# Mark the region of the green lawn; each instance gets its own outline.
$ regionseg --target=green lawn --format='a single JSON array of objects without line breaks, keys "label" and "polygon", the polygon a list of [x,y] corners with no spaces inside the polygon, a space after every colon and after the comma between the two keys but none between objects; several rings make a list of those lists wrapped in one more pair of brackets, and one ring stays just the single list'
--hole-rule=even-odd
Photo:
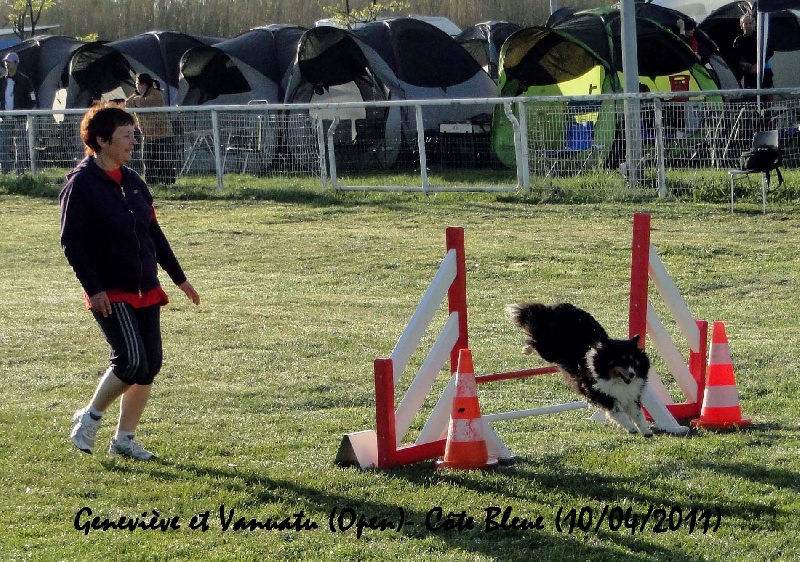
[{"label": "green lawn", "polygon": [[[739,203],[734,216],[725,203],[534,204],[518,196],[365,194],[311,195],[276,190],[252,200],[184,200],[156,192],[160,219],[203,303],[194,308],[174,286],[163,318],[166,359],[137,436],[160,456],[156,462],[138,463],[106,456],[104,446],[113,430],[116,408],[109,412],[93,457],[75,451],[68,439],[71,414],[86,403],[107,360],[107,347],[83,304],[79,287],[60,250],[55,199],[0,194],[0,432],[1,455],[0,560],[494,560],[701,561],[797,560],[800,555],[800,421],[800,341],[797,336],[800,295],[800,210],[796,203],[773,203],[763,217],[757,197]],[[465,227],[470,340],[476,373],[517,370],[542,363],[520,354],[522,335],[503,315],[504,304],[526,299],[572,302],[592,312],[614,336],[626,335],[632,216],[641,210],[652,214],[652,241],[695,317],[726,322],[743,413],[755,421],[748,429],[726,433],[694,431],[687,438],[658,435],[648,441],[587,420],[583,410],[494,424],[497,432],[519,460],[487,472],[438,472],[428,462],[384,472],[339,467],[333,462],[343,434],[374,428],[373,359],[389,355],[442,259],[446,225]],[[485,413],[536,407],[574,399],[559,376],[480,386],[480,404]],[[94,529],[93,519],[141,518],[138,529]],[[442,309],[408,370],[415,373],[445,316]],[[494,528],[506,509],[517,525],[527,529]],[[654,304],[675,336],[663,303],[653,294]],[[289,528],[248,530],[269,521]],[[671,378],[657,356],[652,359],[667,383]],[[424,414],[414,421],[412,435],[426,421]],[[429,413],[435,395],[422,408]]]}]

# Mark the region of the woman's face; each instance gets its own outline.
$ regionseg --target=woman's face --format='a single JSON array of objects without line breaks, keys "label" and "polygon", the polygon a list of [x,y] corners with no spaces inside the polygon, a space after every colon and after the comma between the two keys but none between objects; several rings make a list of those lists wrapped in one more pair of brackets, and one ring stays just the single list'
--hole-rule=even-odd
[{"label": "woman's face", "polygon": [[136,83],[136,89],[139,94],[142,95],[144,94],[147,88],[145,84],[142,83],[137,80]]},{"label": "woman's face", "polygon": [[749,35],[753,33],[754,29],[754,22],[753,18],[748,16],[741,17],[740,25],[744,35]]},{"label": "woman's face", "polygon": [[105,163],[116,167],[120,167],[130,161],[134,149],[137,143],[134,133],[134,125],[129,125],[125,126],[118,126],[112,135],[111,142],[107,142],[98,136],[97,141],[101,148],[98,154]]}]

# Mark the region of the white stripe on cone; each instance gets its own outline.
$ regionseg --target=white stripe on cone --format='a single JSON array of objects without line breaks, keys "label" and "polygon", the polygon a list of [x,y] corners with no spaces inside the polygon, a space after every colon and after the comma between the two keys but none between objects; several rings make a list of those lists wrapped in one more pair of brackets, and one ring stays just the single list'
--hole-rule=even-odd
[{"label": "white stripe on cone", "polygon": [[725,365],[732,364],[732,360],[729,345],[726,341],[725,343],[713,343],[710,356],[709,365]]},{"label": "white stripe on cone", "polygon": [[483,421],[479,418],[473,418],[469,419],[451,419],[450,432],[448,436],[448,441],[459,442],[465,442],[482,441],[484,440],[482,431],[483,427]]},{"label": "white stripe on cone", "polygon": [[457,396],[467,398],[477,397],[477,384],[473,373],[457,373]]},{"label": "white stripe on cone", "polygon": [[702,406],[703,408],[710,407],[730,407],[739,405],[738,391],[736,385],[726,385],[722,386],[714,386],[712,391],[706,390]]}]

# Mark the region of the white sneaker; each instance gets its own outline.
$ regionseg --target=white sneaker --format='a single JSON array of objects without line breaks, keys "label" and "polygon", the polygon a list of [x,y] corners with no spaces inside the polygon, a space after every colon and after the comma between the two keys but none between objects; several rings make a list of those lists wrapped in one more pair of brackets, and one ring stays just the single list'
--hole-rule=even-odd
[{"label": "white sneaker", "polygon": [[143,447],[139,442],[133,439],[124,439],[119,441],[112,437],[109,447],[108,453],[112,455],[119,455],[138,460],[150,460],[156,455],[152,452],[143,448]]},{"label": "white sneaker", "polygon": [[88,454],[92,454],[94,447],[97,432],[100,426],[100,420],[94,420],[90,415],[87,409],[81,409],[76,411],[73,417],[73,425],[70,436],[72,442],[76,448]]}]

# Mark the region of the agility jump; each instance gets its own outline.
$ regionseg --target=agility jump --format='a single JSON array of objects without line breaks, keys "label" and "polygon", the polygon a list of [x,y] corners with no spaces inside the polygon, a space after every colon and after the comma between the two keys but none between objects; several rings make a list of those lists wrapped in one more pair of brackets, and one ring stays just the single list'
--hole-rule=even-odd
[{"label": "agility jump", "polygon": [[[470,347],[468,340],[464,230],[459,227],[447,227],[446,232],[446,255],[424,295],[389,357],[374,359],[374,370],[376,410],[376,429],[345,434],[335,460],[341,464],[356,464],[363,469],[371,467],[382,469],[438,458],[444,453],[456,377],[452,376],[415,441],[411,443],[402,442],[447,360],[452,374],[457,370],[459,351]],[[629,318],[631,335],[648,333],[687,399],[684,404],[675,404],[657,374],[653,370],[642,402],[648,416],[660,431],[676,434],[686,434],[689,428],[679,424],[676,418],[693,418],[701,412],[697,397],[702,396],[705,373],[707,322],[695,321],[650,243],[649,215],[637,214],[635,218],[631,262],[631,284]],[[400,405],[395,404],[396,389],[409,361],[446,295],[449,315],[422,365],[400,401]],[[514,457],[488,423],[589,407],[582,401],[525,410],[483,415],[484,433],[490,455],[501,460],[508,460]],[[689,343],[689,367],[685,364],[648,299],[649,281],[651,277]],[[557,373],[558,367],[548,366],[533,369],[475,376],[478,384]]]}]

